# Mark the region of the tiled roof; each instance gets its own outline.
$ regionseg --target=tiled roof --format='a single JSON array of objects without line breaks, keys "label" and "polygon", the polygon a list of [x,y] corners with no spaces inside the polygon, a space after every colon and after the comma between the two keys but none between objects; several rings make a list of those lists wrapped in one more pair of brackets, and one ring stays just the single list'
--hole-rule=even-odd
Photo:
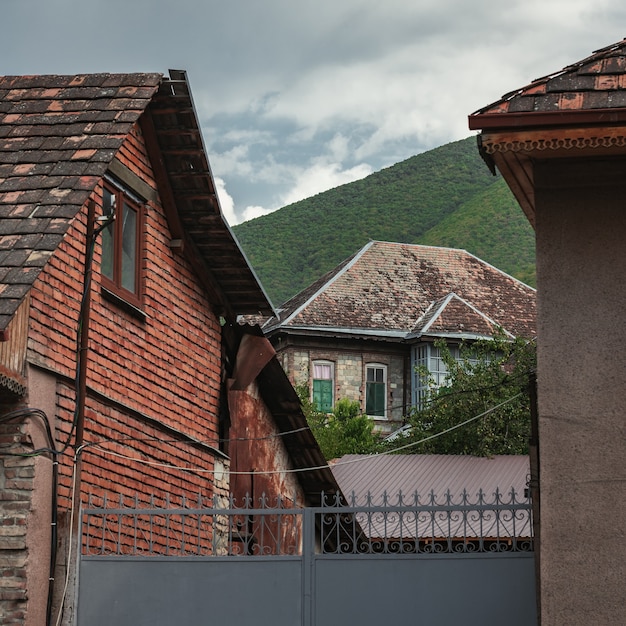
[{"label": "tiled roof", "polygon": [[505,95],[498,101],[481,109],[470,116],[470,128],[485,128],[483,116],[536,113],[551,114],[551,118],[560,118],[562,123],[567,123],[568,113],[584,111],[591,112],[609,111],[610,115],[604,118],[604,122],[617,121],[615,109],[626,108],[626,39],[617,43],[597,51],[590,56],[559,71],[536,80],[526,86]]},{"label": "tiled roof", "polygon": [[43,267],[58,245],[74,217],[83,205],[115,154],[156,91],[161,80],[160,74],[94,74],[78,76],[40,76],[0,77],[0,327],[4,328]]},{"label": "tiled roof", "polygon": [[[5,328],[41,270],[64,236],[72,220],[86,201],[138,119],[149,106],[153,109],[154,124],[165,164],[166,175],[174,174],[171,184],[180,221],[200,252],[202,260],[238,313],[272,312],[271,306],[226,223],[221,215],[185,75],[176,71],[170,81],[158,73],[27,76],[0,76],[0,330]],[[180,166],[181,156],[203,163],[203,167]],[[191,193],[184,194],[176,187],[182,182]]]},{"label": "tiled roof", "polygon": [[[535,335],[535,290],[463,250],[387,242],[370,242],[360,252],[288,302],[280,312],[280,322],[273,318],[265,327],[265,331],[300,328],[313,331],[387,333],[394,333],[399,337],[420,329],[430,322],[433,330],[458,332],[462,324],[468,323],[468,332],[484,333],[492,323],[515,335],[530,337]],[[456,296],[446,301],[442,310],[443,299],[452,294]],[[439,309],[434,305],[441,300]]]},{"label": "tiled roof", "polygon": [[497,329],[497,325],[483,314],[453,293],[435,303],[418,322],[411,334],[455,335],[468,335],[493,336]]}]

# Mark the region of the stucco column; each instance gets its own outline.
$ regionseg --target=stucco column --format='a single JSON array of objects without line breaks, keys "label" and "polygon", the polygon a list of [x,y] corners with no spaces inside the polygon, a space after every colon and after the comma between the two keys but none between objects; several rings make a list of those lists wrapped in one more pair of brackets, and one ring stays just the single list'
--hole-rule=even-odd
[{"label": "stucco column", "polygon": [[558,625],[620,624],[624,614],[624,582],[626,578],[626,306],[626,158],[564,159],[537,162],[535,171],[538,297],[538,380],[541,469],[541,582],[542,626]]}]

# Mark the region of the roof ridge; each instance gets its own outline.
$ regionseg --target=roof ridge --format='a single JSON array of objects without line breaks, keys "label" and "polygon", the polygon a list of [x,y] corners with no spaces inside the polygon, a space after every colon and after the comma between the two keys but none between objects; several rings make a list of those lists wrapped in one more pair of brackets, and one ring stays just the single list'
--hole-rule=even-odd
[{"label": "roof ridge", "polygon": [[450,292],[444,299],[445,300],[438,309],[436,313],[431,317],[426,325],[422,329],[421,334],[427,332],[432,325],[441,315],[452,299],[458,299],[462,304],[470,309],[480,317],[487,321],[492,326],[496,328],[501,328],[503,332],[511,338],[515,338],[515,335],[484,313],[470,302],[454,292]]},{"label": "roof ridge", "polygon": [[297,315],[322,293],[331,286],[356,263],[375,242],[374,241],[370,241],[351,257],[348,257],[348,262],[343,267],[337,266],[338,271],[325,282],[309,297],[298,307],[282,320],[278,320],[280,324],[287,323],[293,319]]}]

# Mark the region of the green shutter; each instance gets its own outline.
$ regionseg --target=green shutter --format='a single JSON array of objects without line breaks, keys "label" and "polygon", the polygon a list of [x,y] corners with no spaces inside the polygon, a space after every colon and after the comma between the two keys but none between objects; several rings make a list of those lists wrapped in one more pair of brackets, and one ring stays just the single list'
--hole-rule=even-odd
[{"label": "green shutter", "polygon": [[313,382],[313,400],[319,411],[327,413],[332,412],[333,404],[332,380],[314,379]]},{"label": "green shutter", "polygon": [[386,387],[385,383],[380,383],[368,382],[366,386],[366,415],[384,417],[385,415],[385,399]]}]

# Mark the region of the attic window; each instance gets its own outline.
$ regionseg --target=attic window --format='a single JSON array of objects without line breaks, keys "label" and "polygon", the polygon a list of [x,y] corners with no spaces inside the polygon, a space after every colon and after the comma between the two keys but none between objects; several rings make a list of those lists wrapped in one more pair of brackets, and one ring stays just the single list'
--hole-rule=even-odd
[{"label": "attic window", "polygon": [[140,306],[141,285],[140,264],[141,252],[142,206],[139,202],[133,199],[127,191],[106,181],[103,190],[103,216],[115,216],[113,221],[103,230],[101,237],[102,248],[101,269],[103,286],[119,297],[135,306]]}]

